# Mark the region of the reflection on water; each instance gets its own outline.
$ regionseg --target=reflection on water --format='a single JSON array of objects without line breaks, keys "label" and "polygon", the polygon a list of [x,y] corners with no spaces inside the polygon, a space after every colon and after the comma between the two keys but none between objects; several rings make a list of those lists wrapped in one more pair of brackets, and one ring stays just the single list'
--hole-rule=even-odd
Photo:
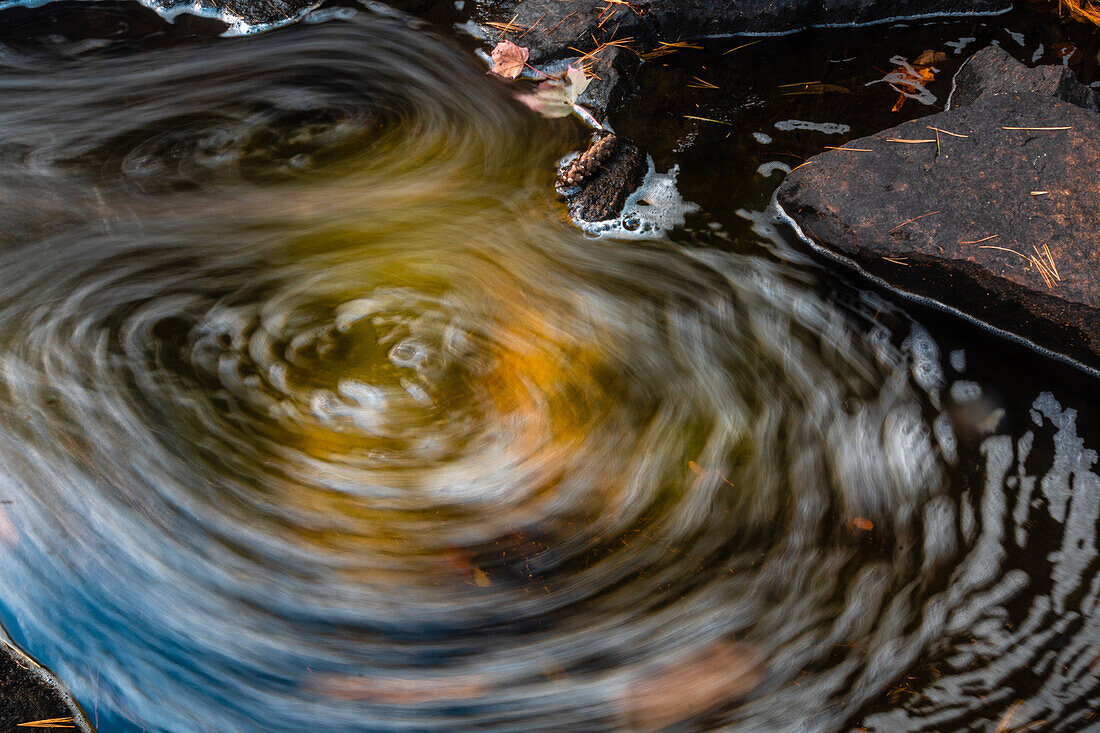
[{"label": "reflection on water", "polygon": [[[57,673],[103,730],[196,731],[622,729],[837,730],[861,715],[875,731],[959,726],[1014,703],[990,668],[1012,675],[1033,662],[1055,667],[1018,719],[1081,713],[1095,694],[1095,581],[1096,457],[1075,437],[1073,415],[1048,394],[1035,403],[1035,432],[985,439],[986,483],[967,485],[964,426],[995,430],[995,405],[947,382],[933,338],[895,313],[898,335],[877,324],[880,301],[843,309],[822,299],[810,272],[705,246],[591,241],[560,219],[550,186],[554,162],[570,143],[511,104],[458,51],[392,20],[344,12],[345,18],[248,39],[130,53],[68,48],[0,48],[0,243],[0,493],[3,505],[3,620],[16,639]],[[1039,523],[1067,540],[1049,561],[1051,587],[1036,590],[1007,559],[1009,542],[1023,548]],[[923,697],[879,710],[903,674],[945,656]],[[1039,482],[1023,469],[1044,425],[1053,425],[1053,463]],[[1028,592],[1035,612],[1017,621],[997,609]]]}]

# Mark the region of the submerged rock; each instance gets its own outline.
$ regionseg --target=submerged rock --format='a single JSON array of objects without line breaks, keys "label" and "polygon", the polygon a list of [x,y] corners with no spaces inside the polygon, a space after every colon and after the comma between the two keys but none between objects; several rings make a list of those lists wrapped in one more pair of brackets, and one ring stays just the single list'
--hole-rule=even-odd
[{"label": "submerged rock", "polygon": [[818,155],[788,176],[778,191],[779,203],[813,243],[895,288],[947,306],[991,326],[1100,370],[1100,230],[1096,225],[1100,193],[1092,178],[1100,167],[1100,116],[1088,108],[1095,104],[1093,95],[1059,68],[1027,69],[996,49],[977,54],[957,75],[953,96],[954,108],[845,145],[854,150],[834,150]]}]

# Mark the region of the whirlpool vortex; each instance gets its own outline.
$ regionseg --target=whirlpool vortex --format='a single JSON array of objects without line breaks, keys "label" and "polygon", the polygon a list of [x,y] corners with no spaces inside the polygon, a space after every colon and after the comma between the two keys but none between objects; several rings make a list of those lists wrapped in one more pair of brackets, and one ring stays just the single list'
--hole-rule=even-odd
[{"label": "whirlpool vortex", "polygon": [[935,410],[890,338],[821,299],[808,276],[783,272],[772,259],[673,244],[590,241],[559,220],[547,183],[563,145],[445,44],[396,21],[348,11],[340,19],[220,43],[214,58],[203,44],[129,53],[11,49],[0,57],[3,233],[0,237],[0,484],[3,551],[3,620],[15,638],[52,668],[106,728],[168,731],[457,730],[657,729],[681,721],[734,730],[833,730],[887,686],[939,633],[921,610],[957,549],[933,530],[954,525],[954,506],[944,495],[944,461],[928,427]]}]

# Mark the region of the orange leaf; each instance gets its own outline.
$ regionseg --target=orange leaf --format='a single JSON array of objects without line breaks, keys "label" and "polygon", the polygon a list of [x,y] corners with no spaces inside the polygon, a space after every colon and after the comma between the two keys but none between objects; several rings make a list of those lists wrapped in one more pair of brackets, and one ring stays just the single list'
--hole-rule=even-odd
[{"label": "orange leaf", "polygon": [[494,47],[491,53],[493,64],[491,71],[506,78],[517,78],[520,74],[529,57],[529,49],[518,45],[509,40],[503,40]]},{"label": "orange leaf", "polygon": [[849,521],[849,525],[854,528],[864,532],[869,532],[873,531],[874,527],[873,523],[869,519],[862,517],[855,517]]}]

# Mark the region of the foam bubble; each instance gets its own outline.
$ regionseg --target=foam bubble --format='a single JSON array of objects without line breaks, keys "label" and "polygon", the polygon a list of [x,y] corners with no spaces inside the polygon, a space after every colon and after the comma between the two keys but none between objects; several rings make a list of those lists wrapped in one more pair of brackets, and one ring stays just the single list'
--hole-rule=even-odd
[{"label": "foam bubble", "polygon": [[820,123],[793,119],[776,122],[775,127],[780,130],[785,131],[806,130],[820,132],[826,134],[845,134],[851,130],[850,126],[839,123]]},{"label": "foam bubble", "polygon": [[685,223],[687,214],[697,211],[699,206],[682,198],[675,184],[680,168],[675,166],[665,173],[657,173],[652,157],[648,157],[648,171],[640,187],[627,198],[619,218],[593,223],[574,218],[574,223],[591,236],[624,239],[655,239],[663,237],[671,230]]}]

